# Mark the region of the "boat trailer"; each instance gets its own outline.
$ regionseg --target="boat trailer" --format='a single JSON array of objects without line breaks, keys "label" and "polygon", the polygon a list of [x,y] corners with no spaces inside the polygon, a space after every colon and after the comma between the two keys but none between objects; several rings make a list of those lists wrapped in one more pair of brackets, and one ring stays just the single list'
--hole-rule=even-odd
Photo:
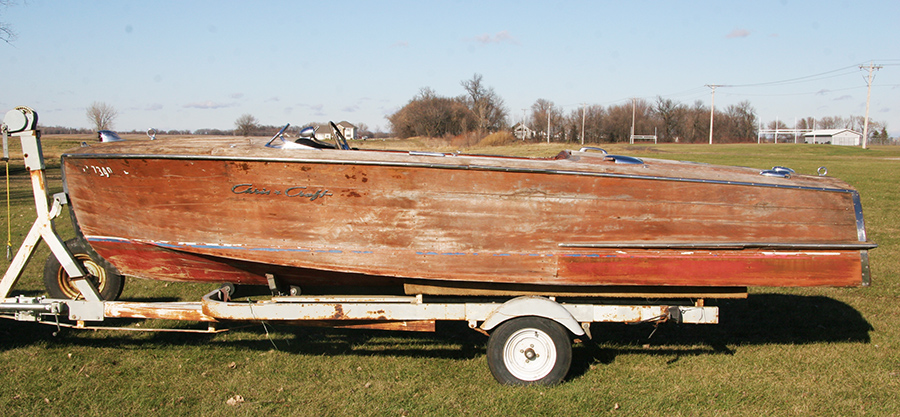
[{"label": "boat trailer", "polygon": [[[668,321],[695,324],[718,324],[718,307],[704,305],[702,298],[691,305],[614,305],[598,302],[540,296],[523,296],[500,300],[475,297],[377,296],[315,296],[285,295],[276,290],[276,277],[268,276],[273,295],[270,299],[234,301],[230,299],[234,287],[226,285],[205,295],[198,302],[144,302],[103,300],[82,265],[75,259],[54,229],[54,221],[68,202],[65,193],[49,195],[46,185],[45,168],[37,122],[37,113],[26,107],[19,107],[6,113],[2,126],[4,161],[9,161],[8,135],[20,137],[25,165],[31,176],[37,218],[0,282],[0,318],[80,329],[104,329],[108,330],[215,333],[227,331],[227,326],[234,323],[274,321],[301,325],[394,330],[434,331],[436,321],[465,321],[471,329],[489,336],[487,354],[489,369],[499,382],[512,385],[553,384],[560,382],[568,372],[572,353],[572,338],[592,337],[589,326],[593,323],[659,323]],[[41,240],[45,241],[83,297],[75,300],[25,296],[9,296]],[[205,329],[181,329],[107,326],[100,324],[109,319],[158,319],[197,322],[206,325]]]}]

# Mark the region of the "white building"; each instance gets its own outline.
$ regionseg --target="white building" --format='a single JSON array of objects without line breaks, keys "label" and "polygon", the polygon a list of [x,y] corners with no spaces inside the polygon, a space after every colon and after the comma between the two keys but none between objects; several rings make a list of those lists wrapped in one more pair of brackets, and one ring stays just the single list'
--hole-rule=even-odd
[{"label": "white building", "polygon": [[536,132],[528,127],[521,123],[518,123],[512,127],[513,134],[516,138],[522,140],[535,138]]},{"label": "white building", "polygon": [[343,136],[348,140],[354,140],[358,138],[356,134],[357,130],[356,126],[347,121],[342,121],[339,123],[337,123],[338,128],[341,129]]},{"label": "white building", "polygon": [[862,134],[849,129],[826,129],[822,130],[816,130],[803,134],[803,137],[806,143],[821,144],[828,144],[848,146],[860,146],[862,141]]},{"label": "white building", "polygon": [[[339,128],[345,139],[350,140],[356,140],[357,127],[347,121],[343,121],[335,125]],[[333,127],[329,124],[323,124],[321,125],[312,125],[316,127],[315,139],[320,140],[331,140],[333,136]]]}]

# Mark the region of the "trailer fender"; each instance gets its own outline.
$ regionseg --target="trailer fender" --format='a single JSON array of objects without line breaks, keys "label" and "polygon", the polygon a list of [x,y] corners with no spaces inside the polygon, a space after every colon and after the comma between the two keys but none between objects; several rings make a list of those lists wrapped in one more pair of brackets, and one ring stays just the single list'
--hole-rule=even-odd
[{"label": "trailer fender", "polygon": [[554,301],[547,298],[534,296],[525,296],[515,298],[504,303],[488,315],[480,327],[483,330],[488,331],[508,320],[519,317],[526,316],[534,316],[543,317],[558,322],[566,328],[573,334],[579,336],[585,335],[586,333],[582,326],[566,308]]}]

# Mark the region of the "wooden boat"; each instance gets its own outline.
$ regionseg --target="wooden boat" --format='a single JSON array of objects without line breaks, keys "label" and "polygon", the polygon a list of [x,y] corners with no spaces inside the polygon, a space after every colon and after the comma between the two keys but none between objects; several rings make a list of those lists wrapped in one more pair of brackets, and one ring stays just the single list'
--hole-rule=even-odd
[{"label": "wooden boat", "polygon": [[528,158],[423,152],[354,150],[342,144],[328,149],[307,138],[296,142],[231,138],[97,143],[68,152],[62,158],[65,188],[80,235],[122,275],[151,279],[299,286],[304,293],[372,291],[465,295],[508,295],[538,293],[542,295],[712,297],[744,292],[746,286],[856,286],[869,284],[867,250],[876,246],[867,240],[858,191],[832,177],[799,175],[784,168],[763,170],[610,155],[599,149],[567,150],[552,158]]}]

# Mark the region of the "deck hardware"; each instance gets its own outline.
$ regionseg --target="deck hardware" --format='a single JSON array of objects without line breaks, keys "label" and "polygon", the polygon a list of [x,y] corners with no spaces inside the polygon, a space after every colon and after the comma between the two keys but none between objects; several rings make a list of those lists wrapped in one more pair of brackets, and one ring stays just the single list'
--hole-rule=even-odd
[{"label": "deck hardware", "polygon": [[593,151],[600,152],[604,154],[608,154],[606,153],[608,152],[603,149],[598,147],[583,147],[578,151],[580,152],[584,152]]},{"label": "deck hardware", "polygon": [[617,164],[627,164],[642,165],[645,163],[640,158],[628,156],[618,155],[614,155],[606,154],[605,158],[607,161],[611,161]]},{"label": "deck hardware", "polygon": [[793,169],[781,166],[775,166],[769,170],[764,170],[760,172],[760,175],[774,177],[786,178],[790,178],[795,172]]},{"label": "deck hardware", "polygon": [[782,178],[789,178],[790,174],[785,172],[781,172],[773,170],[762,170],[761,172],[760,170],[760,175],[764,176]]},{"label": "deck hardware", "polygon": [[274,274],[266,273],[265,275],[267,280],[268,286],[270,290],[272,296],[280,296],[284,295],[281,290],[281,286]]},{"label": "deck hardware", "polygon": [[119,135],[112,131],[108,130],[102,130],[98,132],[98,140],[104,143],[125,141]]}]

